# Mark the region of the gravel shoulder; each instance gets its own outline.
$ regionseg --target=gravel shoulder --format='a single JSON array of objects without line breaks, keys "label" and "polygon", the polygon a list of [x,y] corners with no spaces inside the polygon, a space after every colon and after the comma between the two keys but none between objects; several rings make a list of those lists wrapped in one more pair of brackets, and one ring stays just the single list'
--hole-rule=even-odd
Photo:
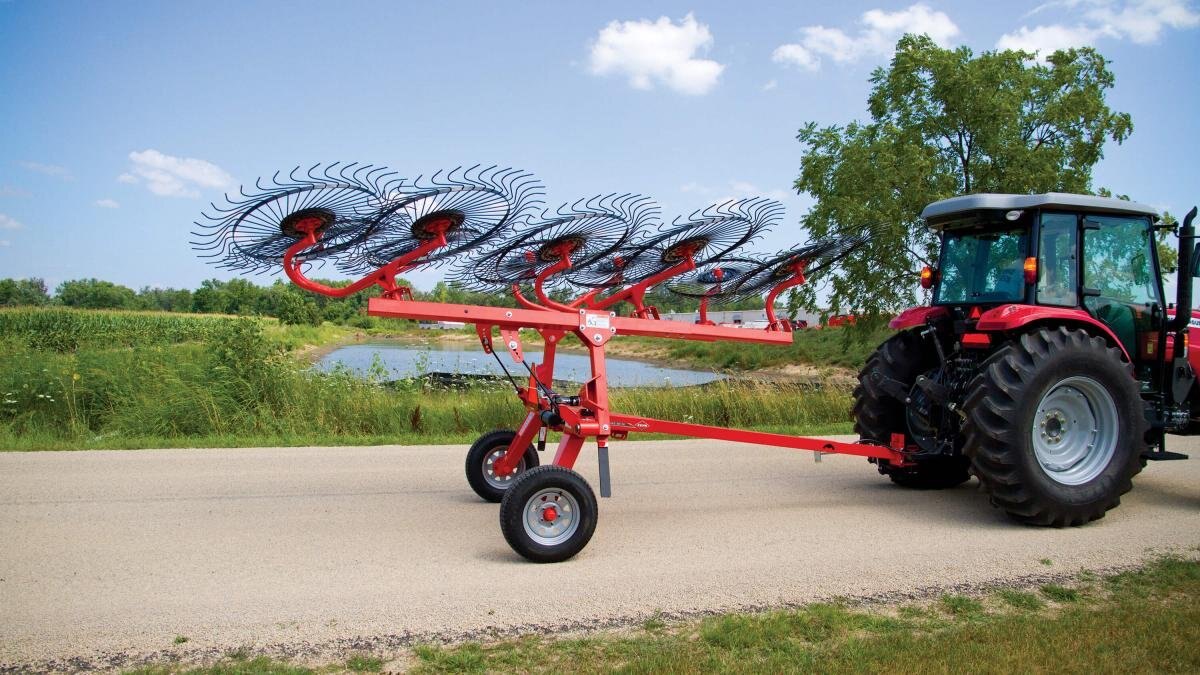
[{"label": "gravel shoulder", "polygon": [[[861,459],[826,455],[819,464],[807,453],[703,440],[615,443],[613,453],[614,498],[600,501],[600,522],[591,545],[576,559],[550,567],[526,563],[509,549],[499,532],[496,506],[478,501],[462,477],[463,446],[415,446],[0,453],[0,624],[0,669],[115,667],[163,657],[201,658],[241,647],[282,655],[315,657],[366,648],[398,648],[417,641],[477,639],[527,632],[586,630],[635,622],[657,613],[678,617],[797,604],[834,596],[895,598],[1133,565],[1159,552],[1194,552],[1200,543],[1200,461],[1151,463],[1120,507],[1092,526],[1058,531],[1012,524],[971,484],[941,493],[896,489]],[[594,451],[580,457],[581,473],[596,485]],[[1173,450],[1200,453],[1200,439],[1174,439]]]}]

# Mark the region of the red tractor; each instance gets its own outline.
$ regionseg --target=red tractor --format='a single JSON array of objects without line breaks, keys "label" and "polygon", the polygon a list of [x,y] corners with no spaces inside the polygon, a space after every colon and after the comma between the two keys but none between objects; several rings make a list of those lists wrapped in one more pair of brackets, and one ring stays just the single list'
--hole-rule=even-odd
[{"label": "red tractor", "polygon": [[1200,318],[1193,318],[1191,294],[1200,248],[1193,249],[1195,207],[1179,229],[1179,282],[1175,305],[1165,302],[1155,234],[1164,227],[1153,208],[1128,201],[1092,196],[1053,193],[1040,195],[976,194],[929,204],[921,218],[941,236],[939,266],[921,271],[921,286],[932,291],[932,305],[906,309],[889,324],[900,331],[880,346],[862,369],[854,396],[855,428],[862,438],[884,443],[901,433],[910,453],[902,464],[871,459],[894,483],[915,488],[945,488],[960,485],[974,473],[995,504],[1023,523],[1053,526],[1079,525],[1100,518],[1118,502],[1147,460],[1183,459],[1187,456],[1165,450],[1165,433],[1186,434],[1200,429],[1200,397],[1195,376],[1200,359],[1188,355],[1189,334],[1200,330]]}]

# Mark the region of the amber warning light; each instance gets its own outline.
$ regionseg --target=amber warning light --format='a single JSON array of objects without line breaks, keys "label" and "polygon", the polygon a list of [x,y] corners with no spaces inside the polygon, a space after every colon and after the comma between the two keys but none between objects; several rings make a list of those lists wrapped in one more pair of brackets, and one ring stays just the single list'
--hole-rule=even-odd
[{"label": "amber warning light", "polygon": [[1034,257],[1027,257],[1024,262],[1023,268],[1024,274],[1024,279],[1025,283],[1030,285],[1036,283],[1037,279],[1037,259]]},{"label": "amber warning light", "polygon": [[923,289],[930,289],[933,285],[935,274],[934,270],[929,266],[925,266],[920,273],[920,284]]}]

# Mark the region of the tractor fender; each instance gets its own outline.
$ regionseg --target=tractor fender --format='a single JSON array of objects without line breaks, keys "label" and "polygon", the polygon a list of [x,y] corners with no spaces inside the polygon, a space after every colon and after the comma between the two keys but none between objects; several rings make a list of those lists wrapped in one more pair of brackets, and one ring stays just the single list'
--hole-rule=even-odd
[{"label": "tractor fender", "polygon": [[1057,308],[1042,306],[1010,304],[999,306],[986,311],[981,314],[975,326],[975,330],[983,332],[1019,331],[1033,324],[1050,323],[1082,328],[1087,331],[1102,336],[1112,345],[1118,348],[1126,362],[1132,362],[1130,355],[1115,334],[1109,327],[1081,309]]},{"label": "tractor fender", "polygon": [[946,315],[948,311],[946,307],[940,306],[918,306],[906,309],[889,322],[889,327],[897,330],[904,329],[915,326],[924,325],[928,320],[940,317]]},{"label": "tractor fender", "polygon": [[[1190,345],[1200,347],[1200,310],[1193,310],[1188,327],[1188,337]],[[1190,364],[1195,372],[1200,373],[1200,349],[1189,348],[1187,356]],[[1168,333],[1167,338],[1166,358],[1170,360],[1174,358],[1174,333]],[[1167,310],[1166,315],[1168,319],[1173,320],[1177,314],[1174,308]]]}]

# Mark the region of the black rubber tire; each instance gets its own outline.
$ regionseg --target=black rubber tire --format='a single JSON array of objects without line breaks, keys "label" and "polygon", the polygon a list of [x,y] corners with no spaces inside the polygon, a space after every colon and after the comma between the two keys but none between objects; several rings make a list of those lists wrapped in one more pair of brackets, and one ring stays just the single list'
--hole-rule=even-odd
[{"label": "black rubber tire", "polygon": [[[533,468],[518,476],[506,492],[501,502],[499,518],[502,533],[513,550],[528,560],[538,563],[549,563],[565,561],[580,552],[590,540],[597,524],[598,506],[594,492],[582,476],[570,469],[554,465]],[[549,545],[535,541],[524,528],[523,517],[527,501],[543,489],[554,489],[569,493],[579,505],[579,525],[572,535],[563,542]]]},{"label": "black rubber tire", "polygon": [[[858,377],[859,382],[853,393],[854,403],[855,431],[860,438],[888,444],[893,433],[904,433],[910,443],[904,403],[882,391],[875,377],[883,376],[911,386],[919,375],[935,367],[937,363],[935,349],[913,329],[898,333],[883,343],[868,360]],[[886,474],[897,485],[917,489],[943,489],[958,486],[969,479],[970,460],[962,456],[925,458],[913,466],[901,468],[892,466],[885,460],[877,460],[880,472]]]},{"label": "black rubber tire", "polygon": [[[1082,331],[1061,327],[1036,329],[997,350],[985,362],[980,373],[971,382],[965,407],[969,418],[964,422],[965,452],[972,460],[973,470],[994,503],[1015,519],[1029,524],[1055,527],[1076,526],[1101,518],[1120,503],[1120,496],[1132,488],[1132,478],[1142,469],[1141,453],[1146,449],[1145,438],[1147,424],[1138,384],[1120,351],[1102,339]],[[1066,485],[1049,478],[1036,459],[1031,438],[1037,408],[1046,392],[1063,379],[1083,374],[1101,384],[1113,399],[1119,426],[1115,451],[1107,466],[1094,479],[1079,485]]]},{"label": "black rubber tire", "polygon": [[[474,442],[466,454],[465,469],[467,481],[476,494],[488,502],[500,503],[506,490],[493,486],[487,481],[485,463],[488,455],[498,447],[508,448],[517,434],[512,430],[494,430],[483,435]],[[535,448],[531,445],[526,449],[522,464],[518,466],[516,476],[539,465],[539,457]]]}]

